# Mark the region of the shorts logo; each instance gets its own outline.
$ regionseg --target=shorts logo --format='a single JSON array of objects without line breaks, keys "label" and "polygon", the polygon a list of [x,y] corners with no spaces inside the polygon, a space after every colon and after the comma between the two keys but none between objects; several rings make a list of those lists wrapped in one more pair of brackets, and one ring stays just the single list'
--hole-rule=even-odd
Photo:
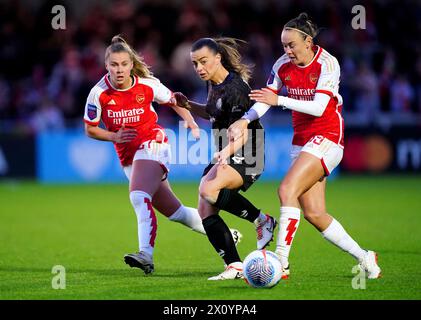
[{"label": "shorts logo", "polygon": [[140,104],[144,102],[145,101],[145,97],[144,94],[137,94],[136,97],[136,101]]},{"label": "shorts logo", "polygon": [[245,159],[244,157],[234,156],[233,155],[232,160],[233,160],[235,164],[241,164],[244,159]]},{"label": "shorts logo", "polygon": [[312,72],[309,76],[309,78],[311,83],[316,83],[318,79],[318,78],[317,74],[313,73]]},{"label": "shorts logo", "polygon": [[94,120],[97,116],[97,107],[95,105],[89,104],[88,103],[87,109],[87,113],[88,117],[90,120]]}]

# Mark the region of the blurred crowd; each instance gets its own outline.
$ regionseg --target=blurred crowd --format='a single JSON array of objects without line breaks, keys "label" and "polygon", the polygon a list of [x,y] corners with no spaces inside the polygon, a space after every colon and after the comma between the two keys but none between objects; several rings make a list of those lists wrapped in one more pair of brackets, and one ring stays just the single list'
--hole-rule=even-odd
[{"label": "blurred crowd", "polygon": [[[249,1],[231,0],[185,1],[179,0],[139,1],[121,0],[99,1],[83,0],[83,9],[76,7],[80,1],[35,1],[38,5],[29,7],[26,0],[0,1],[0,131],[16,131],[33,132],[81,125],[87,95],[92,87],[104,74],[104,53],[113,35],[120,34],[141,54],[156,76],[173,91],[181,91],[193,100],[204,102],[206,98],[206,87],[194,72],[189,53],[192,42],[201,37],[229,36],[246,40],[249,44],[241,50],[246,62],[254,65],[253,77],[250,84],[254,89],[264,86],[273,64],[283,53],[280,38],[283,24],[303,11],[307,12],[322,30],[315,41],[338,58],[341,68],[341,93],[344,99],[344,115],[360,125],[375,125],[386,116],[391,121],[420,125],[421,111],[421,45],[419,38],[421,27],[421,7],[418,1],[405,0],[397,1],[335,1],[287,0]],[[50,22],[55,15],[50,12],[54,5],[63,5],[66,10],[66,30],[54,30]],[[366,29],[353,29],[351,21],[354,17],[352,6],[363,5],[366,11]],[[173,112],[160,108],[161,122],[170,123],[175,120]],[[285,114],[279,108],[270,119],[274,121]]]}]

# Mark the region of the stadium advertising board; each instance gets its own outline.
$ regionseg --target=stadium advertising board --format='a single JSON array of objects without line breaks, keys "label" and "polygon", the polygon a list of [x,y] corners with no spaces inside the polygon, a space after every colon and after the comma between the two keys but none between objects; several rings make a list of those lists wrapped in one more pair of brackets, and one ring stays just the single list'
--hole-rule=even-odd
[{"label": "stadium advertising board", "polygon": [[[39,181],[49,183],[88,183],[127,182],[120,165],[112,144],[94,140],[87,137],[80,130],[54,133],[42,133],[37,138],[37,176]],[[201,139],[196,141],[181,125],[179,128],[165,129],[171,145],[172,160],[170,166],[170,175],[171,181],[199,181],[202,173],[213,153],[213,138],[208,131],[202,131]],[[290,129],[278,129],[266,130],[266,140],[265,171],[261,177],[262,180],[279,180],[287,171],[289,164],[289,152],[292,133]]]}]

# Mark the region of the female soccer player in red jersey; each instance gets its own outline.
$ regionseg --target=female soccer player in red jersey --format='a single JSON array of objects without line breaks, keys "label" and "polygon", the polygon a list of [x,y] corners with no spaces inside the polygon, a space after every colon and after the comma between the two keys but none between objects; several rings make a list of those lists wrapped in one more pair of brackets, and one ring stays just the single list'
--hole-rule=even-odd
[{"label": "female soccer player in red jersey", "polygon": [[[363,249],[351,238],[338,221],[326,212],[325,196],[326,178],[340,162],[343,155],[344,121],[341,115],[342,99],[339,93],[340,68],[337,59],[322,48],[313,43],[313,39],[317,34],[317,28],[304,12],[299,16],[289,21],[283,28],[281,39],[285,53],[274,64],[266,88],[251,91],[250,97],[257,102],[244,116],[230,127],[229,132],[232,140],[237,139],[250,122],[259,118],[272,106],[281,106],[292,111],[292,118],[294,133],[291,152],[292,164],[280,185],[278,192],[281,204],[279,230],[276,253],[280,257],[284,270],[284,279],[289,276],[289,265],[288,258],[293,239],[300,221],[300,207],[305,218],[329,241],[350,254],[358,261],[360,267],[370,279],[379,278],[381,271],[377,263],[377,253]],[[277,96],[283,86],[287,89],[288,97]]]},{"label": "female soccer player in red jersey", "polygon": [[[105,65],[108,72],[92,89],[87,99],[84,118],[86,135],[94,139],[113,142],[126,175],[129,180],[130,201],[136,213],[138,224],[139,253],[124,255],[125,262],[131,266],[141,268],[146,274],[154,271],[153,254],[157,225],[154,207],[170,219],[183,224],[201,233],[205,234],[200,218],[196,209],[183,206],[171,189],[167,180],[168,166],[170,159],[170,147],[163,128],[157,124],[158,117],[152,105],[153,101],[171,107],[184,119],[196,138],[199,138],[199,129],[189,111],[176,106],[173,93],[156,78],[154,78],[144,62],[122,37],[115,36],[106,50],[105,57]],[[101,119],[107,129],[103,129],[99,126]]]}]

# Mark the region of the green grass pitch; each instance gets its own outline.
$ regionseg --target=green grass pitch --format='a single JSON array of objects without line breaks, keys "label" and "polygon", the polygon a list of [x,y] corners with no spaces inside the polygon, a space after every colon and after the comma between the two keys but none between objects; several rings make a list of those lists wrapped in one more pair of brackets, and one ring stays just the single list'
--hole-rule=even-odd
[{"label": "green grass pitch", "polygon": [[[292,249],[290,259],[292,274],[289,280],[281,282],[273,289],[252,289],[242,280],[210,282],[207,278],[222,271],[224,265],[205,237],[167,219],[158,213],[158,232],[155,249],[155,274],[146,277],[141,270],[127,267],[122,258],[125,253],[137,251],[137,225],[135,215],[130,205],[126,185],[40,185],[29,182],[4,182],[0,184],[0,299],[140,299],[144,300],[163,299],[231,299],[235,300],[326,299],[421,299],[421,178],[417,176],[389,177],[391,176],[341,177],[328,183],[327,198],[328,210],[363,247],[376,250],[379,254],[379,263],[383,270],[383,278],[376,280],[366,280],[365,289],[354,289],[352,267],[357,264],[350,256],[327,242],[308,222],[302,219]],[[279,218],[279,206],[276,194],[277,184],[258,181],[246,195],[260,207]],[[230,227],[236,227],[245,235],[238,248],[242,259],[255,248],[255,229],[248,223],[223,211],[222,215]],[[173,189],[186,205],[195,206],[197,202],[197,183],[187,184],[173,184]],[[56,265],[64,266],[66,273],[66,289],[52,289],[52,268]],[[268,249],[273,251],[275,246],[273,242]]]}]

